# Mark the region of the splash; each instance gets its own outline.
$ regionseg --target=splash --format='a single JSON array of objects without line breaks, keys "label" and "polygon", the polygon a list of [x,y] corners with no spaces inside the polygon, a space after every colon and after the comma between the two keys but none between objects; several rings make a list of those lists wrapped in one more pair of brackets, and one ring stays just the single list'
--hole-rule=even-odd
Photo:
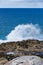
[{"label": "splash", "polygon": [[19,41],[31,39],[42,40],[43,40],[43,35],[41,30],[38,24],[35,24],[35,25],[31,23],[32,24],[25,24],[19,25],[14,28],[14,30],[10,30],[12,31],[6,36],[6,40],[0,40],[0,42],[8,42],[15,41]]},{"label": "splash", "polygon": [[41,34],[41,30],[37,24],[36,25],[30,24],[24,24],[16,26],[14,30],[13,30],[6,36],[7,40],[8,40],[12,41],[10,40],[15,41],[20,41],[30,39],[34,39],[43,40],[43,35]]}]

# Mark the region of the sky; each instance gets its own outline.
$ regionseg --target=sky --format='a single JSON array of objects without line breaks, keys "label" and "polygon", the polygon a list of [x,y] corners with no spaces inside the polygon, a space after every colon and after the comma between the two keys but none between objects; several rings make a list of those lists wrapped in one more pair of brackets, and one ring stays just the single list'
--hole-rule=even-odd
[{"label": "sky", "polygon": [[21,40],[30,39],[36,39],[43,40],[43,9],[37,8],[39,9],[35,8],[5,8],[7,9],[3,8],[0,8],[0,42],[7,41],[16,41],[20,40],[21,42]]},{"label": "sky", "polygon": [[0,8],[43,8],[43,0],[0,0]]}]

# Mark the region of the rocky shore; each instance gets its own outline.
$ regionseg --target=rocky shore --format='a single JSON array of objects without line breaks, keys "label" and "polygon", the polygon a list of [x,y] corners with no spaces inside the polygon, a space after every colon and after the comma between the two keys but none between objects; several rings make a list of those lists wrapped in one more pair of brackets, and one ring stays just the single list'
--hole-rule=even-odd
[{"label": "rocky shore", "polygon": [[[33,56],[31,55],[37,56],[43,58],[43,41],[35,40],[22,40],[24,41],[12,42],[8,42],[0,44],[0,61],[2,57],[6,60],[9,61],[15,58],[23,56]],[[6,63],[5,60],[4,63]],[[3,60],[2,59],[2,61],[3,61]],[[1,64],[0,63],[0,65],[1,65]]]}]

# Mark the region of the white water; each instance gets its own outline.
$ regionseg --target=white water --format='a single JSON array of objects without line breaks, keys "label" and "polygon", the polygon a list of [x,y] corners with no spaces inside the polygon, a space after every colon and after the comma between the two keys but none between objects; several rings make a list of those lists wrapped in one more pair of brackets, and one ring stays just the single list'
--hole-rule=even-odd
[{"label": "white water", "polygon": [[[3,43],[10,42],[14,42],[12,41],[16,42],[14,41],[19,41],[31,39],[39,40],[43,40],[43,36],[42,31],[39,25],[37,24],[35,24],[35,25],[31,23],[32,24],[22,24],[17,26],[12,30],[11,31],[9,34],[8,33],[6,37],[5,35],[6,40],[0,40],[1,43],[0,44]],[[15,33],[16,33],[16,34],[15,35]]]},{"label": "white water", "polygon": [[6,65],[43,65],[43,61],[40,57],[34,56],[23,56],[16,58],[5,64]]}]

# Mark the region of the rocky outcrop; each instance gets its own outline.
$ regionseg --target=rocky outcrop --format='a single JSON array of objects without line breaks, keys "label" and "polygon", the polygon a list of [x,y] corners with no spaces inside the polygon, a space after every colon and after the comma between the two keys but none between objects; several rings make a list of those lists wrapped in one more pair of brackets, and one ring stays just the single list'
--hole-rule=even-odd
[{"label": "rocky outcrop", "polygon": [[3,65],[9,61],[5,58],[3,57],[1,58],[0,59],[0,65]]},{"label": "rocky outcrop", "polygon": [[34,56],[21,56],[23,57],[19,57],[12,60],[5,64],[6,65],[43,65],[43,61],[40,57]]},{"label": "rocky outcrop", "polygon": [[[14,57],[18,56],[16,57],[20,56],[27,55],[36,55],[42,57],[43,57],[43,41],[35,40],[24,40],[22,41],[14,42],[10,42],[2,43],[0,46],[0,57],[5,56],[6,58],[6,53],[11,52],[15,53],[13,55],[13,57]],[[2,53],[3,53],[3,54],[2,55]],[[8,56],[8,55],[7,54],[7,56]]]},{"label": "rocky outcrop", "polygon": [[[3,63],[6,63],[7,61],[9,61],[17,57],[19,57],[22,58],[20,56],[30,56],[31,55],[32,56],[32,55],[39,56],[43,58],[43,41],[39,41],[39,40],[23,40],[23,41],[18,41],[18,42],[6,42],[6,43],[2,43],[2,44],[0,44],[0,60],[2,57],[4,57],[4,60],[2,59],[2,61],[1,62],[3,62],[3,63],[0,63],[0,65],[3,65]],[[30,62],[32,62],[33,63],[33,61],[28,61],[26,60],[26,63],[28,62],[28,64],[25,65],[29,65]],[[18,63],[21,63],[21,65],[25,64],[24,62],[18,62]],[[20,65],[20,64],[14,64],[14,65]],[[28,58],[28,60],[30,59]],[[9,65],[9,63],[7,65]],[[43,64],[40,64],[43,65]],[[22,59],[22,60],[24,60]],[[24,57],[25,58],[25,57]],[[33,57],[32,58],[33,58]],[[35,57],[36,58],[36,57]],[[39,57],[38,57],[39,58]],[[37,60],[37,59],[36,59]],[[5,62],[6,61],[6,62]],[[12,62],[12,61],[11,62]],[[14,63],[14,62],[13,62]],[[5,64],[6,65],[6,64]],[[35,64],[36,65],[36,64]],[[38,64],[39,65],[39,64]]]},{"label": "rocky outcrop", "polygon": [[12,42],[2,43],[0,46],[0,51],[6,52],[13,51],[37,51],[35,52],[39,51],[37,52],[43,52],[43,41],[35,40],[22,40],[24,41]]}]

